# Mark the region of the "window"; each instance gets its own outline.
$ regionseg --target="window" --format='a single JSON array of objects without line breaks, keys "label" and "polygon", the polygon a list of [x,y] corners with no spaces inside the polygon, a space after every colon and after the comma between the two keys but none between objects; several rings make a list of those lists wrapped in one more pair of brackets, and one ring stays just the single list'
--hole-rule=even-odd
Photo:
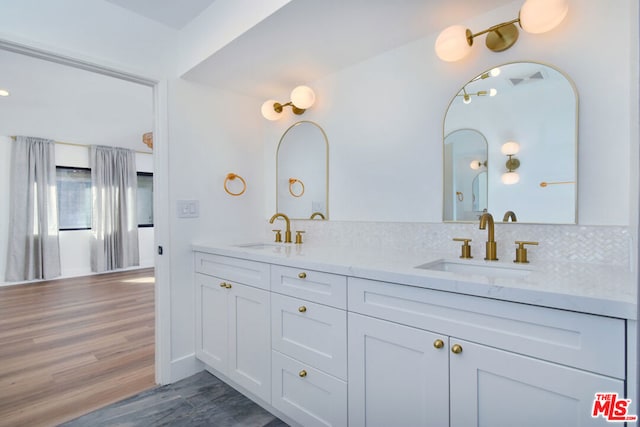
[{"label": "window", "polygon": [[[59,219],[59,230],[90,230],[92,225],[91,170],[87,168],[80,168],[56,166]],[[153,227],[153,173],[137,172],[137,221],[139,227]]]},{"label": "window", "polygon": [[139,227],[153,227],[153,173],[137,172],[137,179],[138,184],[137,193],[137,219]]},{"label": "window", "polygon": [[78,230],[91,229],[91,169],[83,168],[63,167],[59,166],[56,168],[59,221],[59,230]]}]

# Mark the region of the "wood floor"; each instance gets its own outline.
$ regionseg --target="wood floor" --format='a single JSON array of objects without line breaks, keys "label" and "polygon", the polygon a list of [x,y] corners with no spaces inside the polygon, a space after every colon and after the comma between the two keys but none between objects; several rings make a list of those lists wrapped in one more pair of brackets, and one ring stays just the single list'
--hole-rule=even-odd
[{"label": "wood floor", "polygon": [[154,269],[145,269],[84,277],[42,282],[34,284],[0,287],[0,426],[54,426],[154,386]]}]

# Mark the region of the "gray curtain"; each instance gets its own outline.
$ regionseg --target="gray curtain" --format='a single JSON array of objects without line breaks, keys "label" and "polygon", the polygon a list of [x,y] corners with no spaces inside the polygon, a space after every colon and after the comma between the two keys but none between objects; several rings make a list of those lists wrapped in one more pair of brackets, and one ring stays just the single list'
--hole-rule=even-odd
[{"label": "gray curtain", "polygon": [[16,281],[53,278],[61,275],[58,229],[58,217],[56,183],[55,148],[54,141],[38,138],[18,136],[12,145],[10,199],[10,223],[6,277],[6,281]]},{"label": "gray curtain", "polygon": [[92,271],[99,272],[139,265],[138,232],[136,210],[136,201],[137,179],[134,151],[122,148],[98,146],[90,146],[90,158],[92,185],[92,227],[91,260]]}]

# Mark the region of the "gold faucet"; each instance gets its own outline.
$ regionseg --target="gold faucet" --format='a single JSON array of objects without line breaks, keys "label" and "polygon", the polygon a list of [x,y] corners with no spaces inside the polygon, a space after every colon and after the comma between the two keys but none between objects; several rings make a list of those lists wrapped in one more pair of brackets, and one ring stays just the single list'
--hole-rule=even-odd
[{"label": "gold faucet", "polygon": [[510,210],[509,210],[507,211],[506,211],[503,217],[503,222],[508,222],[510,218],[512,222],[517,222],[517,218],[514,212]]},{"label": "gold faucet", "polygon": [[479,230],[480,229],[484,230],[487,226],[488,222],[488,240],[486,243],[486,255],[484,259],[489,261],[493,261],[498,260],[497,255],[497,248],[495,240],[494,227],[494,221],[492,215],[489,213],[484,213],[480,218]]},{"label": "gold faucet", "polygon": [[326,219],[324,215],[320,212],[314,212],[310,217],[310,219],[314,219],[317,215],[318,216],[323,220],[325,220]]},{"label": "gold faucet", "polygon": [[270,219],[269,221],[272,225],[275,220],[275,219],[279,217],[283,218],[286,222],[285,241],[285,243],[292,243],[290,224],[290,220],[285,214],[281,213],[275,213]]}]

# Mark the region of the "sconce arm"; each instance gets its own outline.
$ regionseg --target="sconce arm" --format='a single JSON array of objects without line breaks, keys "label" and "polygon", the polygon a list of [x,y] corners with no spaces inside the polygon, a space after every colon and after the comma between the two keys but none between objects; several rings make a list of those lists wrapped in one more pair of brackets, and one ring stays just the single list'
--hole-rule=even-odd
[{"label": "sconce arm", "polygon": [[[495,31],[503,27],[520,22],[520,18],[519,17],[515,19],[498,24],[495,25],[477,33],[473,34],[469,34],[470,32],[467,35],[467,39],[471,38],[471,40],[476,37],[490,32]],[[468,44],[472,45],[472,41]]]}]

